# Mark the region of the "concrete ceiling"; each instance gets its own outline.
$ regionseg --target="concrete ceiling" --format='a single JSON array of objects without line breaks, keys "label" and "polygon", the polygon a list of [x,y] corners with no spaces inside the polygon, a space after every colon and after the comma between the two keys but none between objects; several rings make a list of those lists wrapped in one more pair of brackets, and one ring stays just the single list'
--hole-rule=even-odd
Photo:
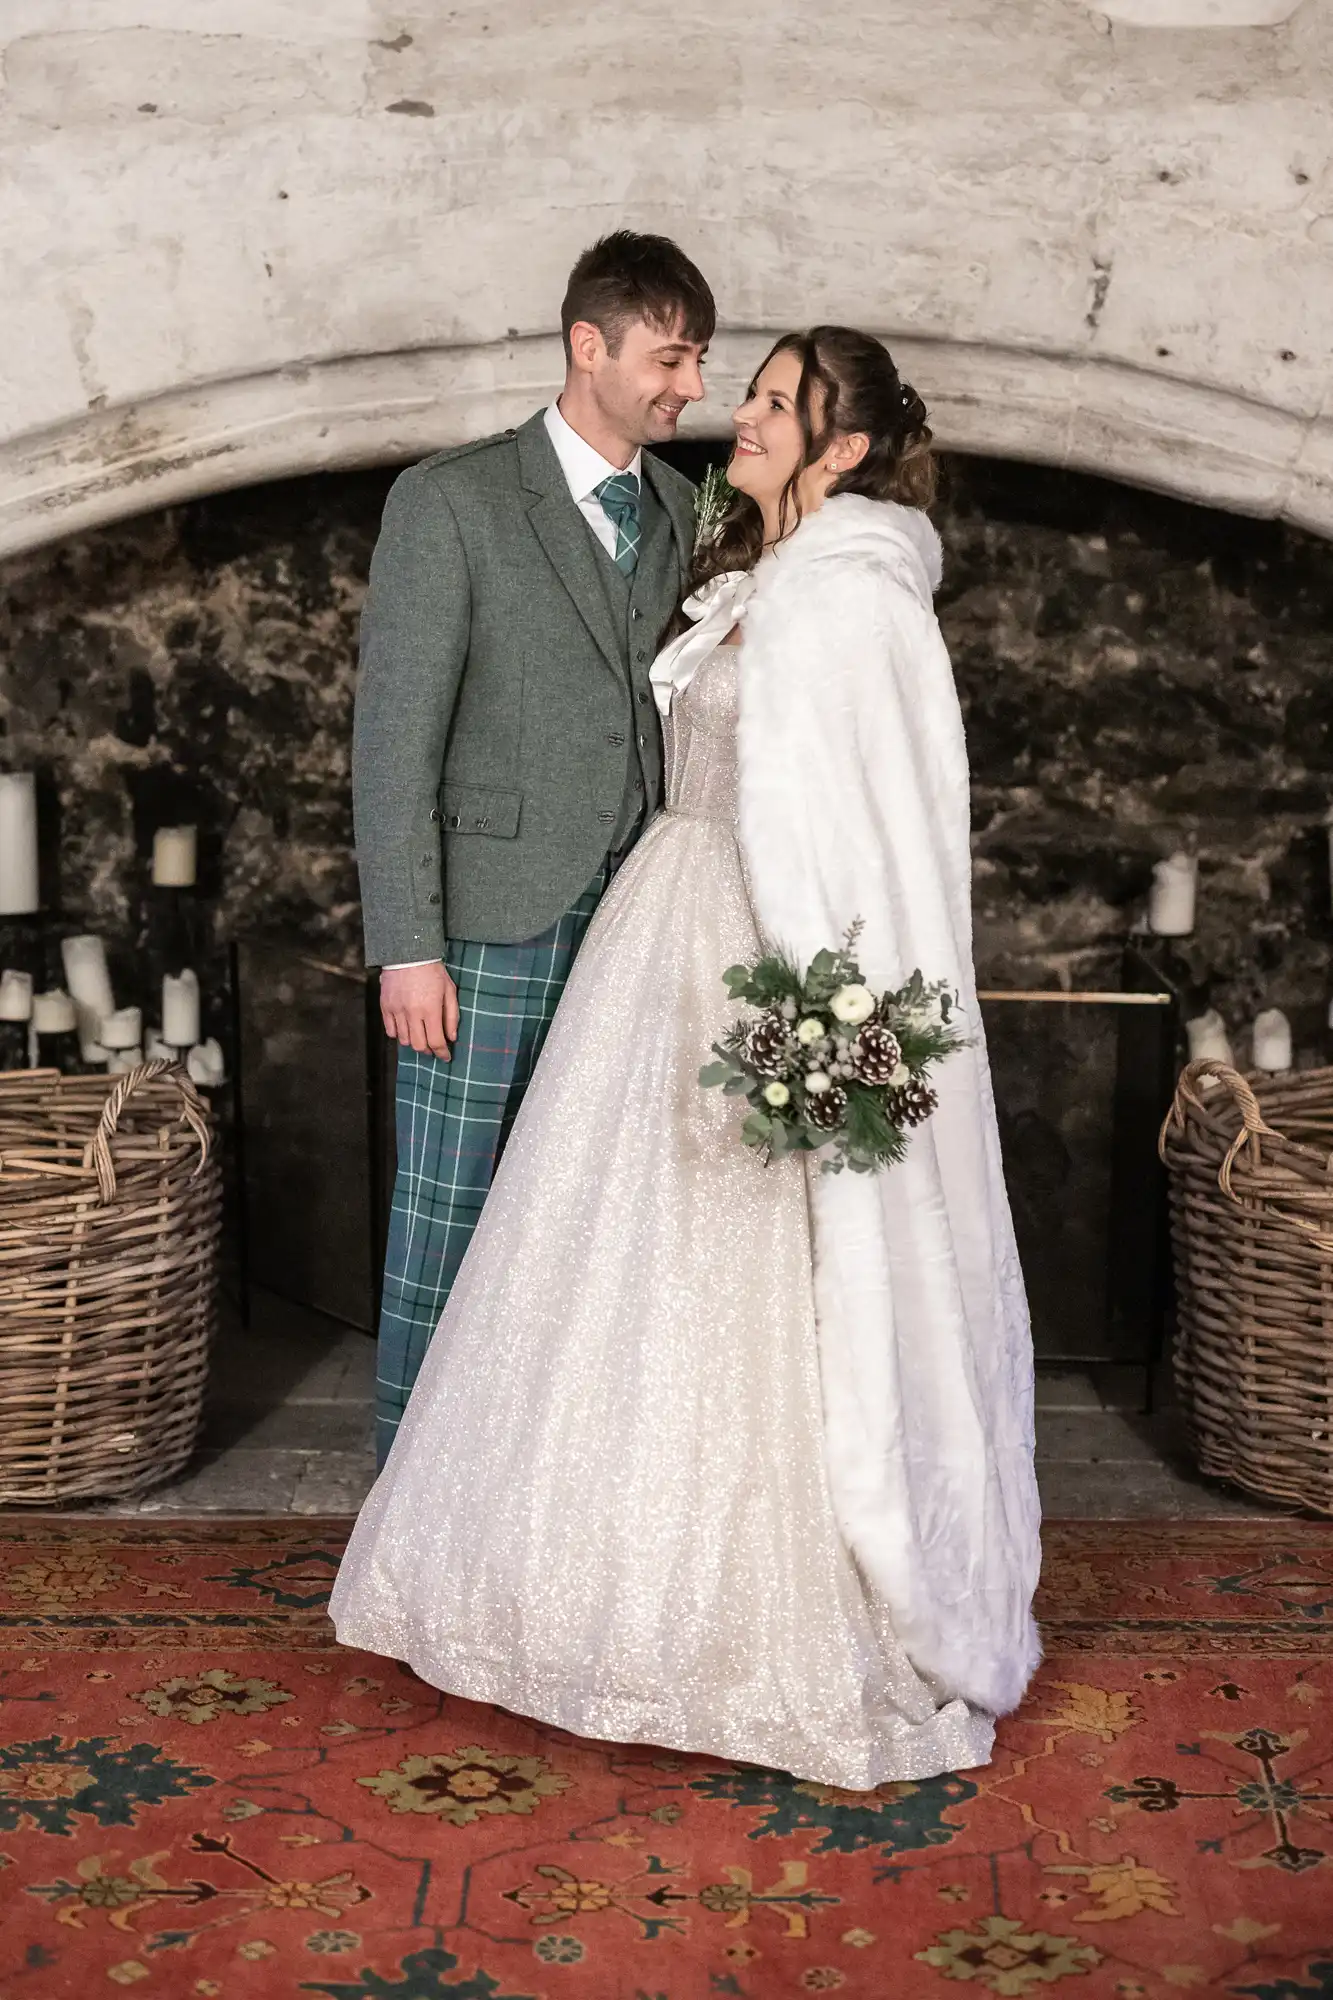
[{"label": "concrete ceiling", "polygon": [[[558,384],[557,308],[569,262],[595,234],[625,223],[675,234],[713,278],[723,316],[710,399],[695,428],[717,431],[761,347],[788,325],[838,317],[881,332],[932,407],[940,440],[956,448],[1068,464],[1333,533],[1333,5],[1252,0],[1272,26],[1159,26],[1059,0],[849,0],[829,11],[787,0],[722,13],[712,4],[592,6],[319,0],[8,0],[0,24],[0,551],[205,490],[320,467],[402,459],[516,420]],[[1219,0],[1168,0],[1200,15]]]}]

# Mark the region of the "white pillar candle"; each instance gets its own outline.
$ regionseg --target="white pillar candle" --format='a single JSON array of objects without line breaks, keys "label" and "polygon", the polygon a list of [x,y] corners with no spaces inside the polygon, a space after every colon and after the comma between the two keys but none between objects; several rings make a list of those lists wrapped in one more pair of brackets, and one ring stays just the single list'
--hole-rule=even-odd
[{"label": "white pillar candle", "polygon": [[1223,1019],[1217,1011],[1211,1010],[1185,1023],[1191,1061],[1211,1059],[1234,1065],[1234,1058]]},{"label": "white pillar candle", "polygon": [[1148,914],[1149,928],[1155,934],[1165,936],[1183,936],[1193,931],[1197,870],[1197,860],[1189,854],[1178,852],[1154,867]]},{"label": "white pillar candle", "polygon": [[74,1002],[68,993],[59,988],[34,996],[32,1004],[32,1023],[34,1031],[39,1034],[64,1033],[77,1027],[77,1015]]},{"label": "white pillar candle", "polygon": [[209,1087],[220,1086],[225,1080],[225,1066],[221,1047],[216,1039],[210,1039],[191,1048],[187,1057],[187,1071],[191,1079],[198,1085]]},{"label": "white pillar candle", "polygon": [[0,1020],[27,1021],[31,1019],[33,999],[33,980],[30,974],[14,970],[5,970],[0,976]]},{"label": "white pillar candle", "polygon": [[158,828],[154,837],[152,880],[159,886],[186,887],[195,885],[197,868],[197,828],[190,826]]},{"label": "white pillar candle", "polygon": [[104,942],[98,936],[87,935],[64,939],[61,948],[68,990],[77,1007],[81,1055],[85,1062],[96,1063],[105,1059],[106,1051],[98,1039],[101,1021],[115,1012],[115,1002],[107,967]]},{"label": "white pillar candle", "polygon": [[176,1052],[170,1047],[159,1029],[151,1027],[146,1031],[144,1042],[145,1061],[164,1058],[171,1059]]},{"label": "white pillar candle", "polygon": [[39,908],[36,794],[33,773],[2,773],[0,777],[0,915],[31,914]]},{"label": "white pillar candle", "polygon": [[143,1038],[142,1009],[135,1007],[129,1007],[117,1011],[105,1017],[100,1024],[99,1037],[102,1046],[110,1051],[116,1052],[141,1048]]},{"label": "white pillar candle", "polygon": [[166,975],[163,982],[162,1037],[173,1049],[188,1049],[199,1041],[200,1019],[200,993],[197,975],[188,968],[178,976]]},{"label": "white pillar candle", "polygon": [[1292,1068],[1292,1040],[1290,1026],[1284,1012],[1275,1008],[1259,1012],[1253,1027],[1253,1068],[1270,1072],[1281,1072]]},{"label": "white pillar candle", "polygon": [[143,1050],[138,1047],[114,1050],[111,1054],[107,1066],[108,1074],[113,1075],[125,1074],[139,1066],[144,1059]]}]

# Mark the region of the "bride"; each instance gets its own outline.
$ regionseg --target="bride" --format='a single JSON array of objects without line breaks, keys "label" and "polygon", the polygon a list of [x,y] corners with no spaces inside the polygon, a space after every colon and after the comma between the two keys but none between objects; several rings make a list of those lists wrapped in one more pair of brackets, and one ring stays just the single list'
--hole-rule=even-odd
[{"label": "bride", "polygon": [[[666,721],[668,803],[613,882],[588,933],[475,1237],[429,1352],[390,1458],[355,1527],[331,1600],[339,1641],[405,1660],[427,1683],[591,1737],[717,1754],[853,1790],[987,1762],[996,1718],[1017,1705],[1040,1654],[1030,1606],[1039,1562],[1030,1344],[971,962],[968,769],[952,670],[932,611],[941,547],[924,511],[934,481],[925,409],[878,341],[845,328],[823,327],[779,340],[735,417],[734,502],[698,555],[687,629],[652,670]],[[723,969],[782,944],[804,965],[860,917],[859,963],[872,987],[897,987],[915,967],[960,989],[971,1045],[938,1072],[939,1106],[899,1165],[878,1176],[821,1174],[797,1155],[766,1166],[739,1141],[736,1100],[699,1088],[698,1071],[730,1018]]]}]

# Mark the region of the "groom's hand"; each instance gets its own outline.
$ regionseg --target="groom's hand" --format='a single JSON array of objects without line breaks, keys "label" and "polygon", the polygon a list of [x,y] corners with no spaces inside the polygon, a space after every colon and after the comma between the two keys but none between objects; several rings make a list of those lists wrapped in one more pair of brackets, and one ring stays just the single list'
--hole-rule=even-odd
[{"label": "groom's hand", "polygon": [[457,990],[442,961],[428,963],[382,970],[380,984],[380,1006],[386,1034],[403,1045],[450,1061],[450,1044],[458,1038],[459,1014]]}]

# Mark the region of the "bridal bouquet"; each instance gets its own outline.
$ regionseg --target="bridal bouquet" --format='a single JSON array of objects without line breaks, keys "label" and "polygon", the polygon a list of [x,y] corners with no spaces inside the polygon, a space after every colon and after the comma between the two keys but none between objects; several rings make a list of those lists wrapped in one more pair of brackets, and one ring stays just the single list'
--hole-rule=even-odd
[{"label": "bridal bouquet", "polygon": [[902,1160],[909,1131],[929,1118],[939,1102],[927,1079],[930,1067],[968,1043],[953,1024],[959,998],[944,980],[927,984],[918,970],[900,990],[876,996],[864,983],[854,952],[862,923],[848,929],[841,949],[818,952],[804,975],[780,953],[729,968],[723,976],[731,997],[751,1008],[713,1048],[718,1060],[700,1071],[699,1083],[745,1099],[749,1108],[741,1127],[741,1139],[769,1161],[785,1153],[832,1148],[820,1170],[873,1172]]}]

